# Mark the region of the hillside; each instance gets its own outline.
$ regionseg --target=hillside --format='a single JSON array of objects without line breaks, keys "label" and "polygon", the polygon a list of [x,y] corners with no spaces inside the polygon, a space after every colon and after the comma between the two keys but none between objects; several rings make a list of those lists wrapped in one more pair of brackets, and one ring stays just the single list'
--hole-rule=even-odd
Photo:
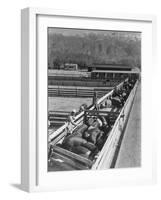
[{"label": "hillside", "polygon": [[60,65],[66,63],[78,63],[80,68],[85,68],[93,63],[107,63],[122,64],[129,65],[133,67],[137,66],[140,67],[141,65],[141,34],[139,33],[130,32],[98,31],[92,31],[64,29],[53,29],[48,31],[48,66],[51,70],[55,68],[59,69]]}]

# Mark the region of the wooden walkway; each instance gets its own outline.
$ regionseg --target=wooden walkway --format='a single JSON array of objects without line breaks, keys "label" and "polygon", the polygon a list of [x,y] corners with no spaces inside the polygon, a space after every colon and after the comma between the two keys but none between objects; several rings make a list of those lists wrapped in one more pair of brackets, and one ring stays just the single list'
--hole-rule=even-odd
[{"label": "wooden walkway", "polygon": [[116,163],[115,168],[120,168],[139,167],[141,164],[141,88],[139,84],[137,91],[134,102],[131,112],[126,129],[124,135],[120,149],[118,157]]}]

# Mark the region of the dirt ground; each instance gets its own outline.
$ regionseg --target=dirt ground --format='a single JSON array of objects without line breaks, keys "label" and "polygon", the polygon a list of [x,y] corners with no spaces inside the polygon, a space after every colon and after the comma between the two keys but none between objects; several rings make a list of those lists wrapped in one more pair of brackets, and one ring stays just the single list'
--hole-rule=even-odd
[{"label": "dirt ground", "polygon": [[48,100],[48,110],[51,111],[73,111],[71,110],[76,109],[78,111],[81,104],[86,103],[88,105],[92,104],[92,98],[79,98],[63,97],[49,97]]}]

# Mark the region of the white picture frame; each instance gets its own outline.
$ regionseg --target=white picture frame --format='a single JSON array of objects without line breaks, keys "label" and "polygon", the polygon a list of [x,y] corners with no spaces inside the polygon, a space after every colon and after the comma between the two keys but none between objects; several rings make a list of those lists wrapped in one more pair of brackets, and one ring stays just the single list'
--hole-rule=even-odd
[{"label": "white picture frame", "polygon": [[[81,24],[82,19],[88,21],[88,27],[91,21],[96,21],[102,23],[101,27],[103,27],[106,21],[110,20],[112,25],[115,21],[123,23],[126,23],[127,30],[129,25],[133,24],[133,29],[140,30],[144,30],[146,34],[150,29],[150,35],[144,40],[148,42],[149,51],[145,46],[141,54],[147,57],[147,61],[143,60],[143,65],[147,64],[147,68],[143,68],[142,74],[143,78],[143,88],[142,86],[143,99],[147,97],[148,93],[146,89],[151,87],[148,82],[148,79],[151,75],[149,66],[154,65],[156,42],[156,21],[155,16],[149,15],[114,14],[110,13],[97,12],[93,13],[81,11],[67,11],[39,8],[26,8],[22,10],[21,21],[21,47],[22,51],[21,56],[21,117],[21,186],[23,190],[31,192],[36,191],[50,191],[67,189],[104,187],[113,185],[132,184],[132,185],[139,184],[150,184],[156,182],[156,170],[155,133],[150,139],[148,135],[145,140],[145,144],[147,152],[145,152],[145,168],[141,169],[127,169],[107,171],[103,171],[95,172],[97,171],[69,172],[57,172],[52,175],[52,180],[48,181],[51,178],[46,174],[41,175],[41,167],[43,160],[40,159],[39,154],[44,155],[47,151],[47,147],[45,150],[41,146],[41,142],[45,139],[40,137],[39,131],[41,127],[37,120],[43,120],[43,116],[38,116],[45,110],[39,110],[39,104],[44,103],[42,101],[38,103],[39,95],[39,86],[44,87],[41,81],[45,82],[47,78],[42,68],[39,68],[38,60],[39,50],[40,52],[44,44],[36,45],[39,39],[37,35],[39,31],[41,37],[41,28],[43,34],[43,25],[45,28],[54,23],[49,20],[52,18],[61,18],[61,21],[70,19],[71,27],[75,27],[73,23],[79,21],[80,25],[79,26],[87,28],[86,26]],[[151,102],[149,98],[142,109],[143,128],[142,131],[148,131],[152,130],[152,125],[149,125],[148,129],[143,125],[149,123],[149,119],[147,119],[145,111],[151,104]],[[149,24],[148,27],[144,27],[144,24]],[[152,155],[149,160],[148,154]],[[62,181],[64,176],[66,181]],[[86,183],[83,182],[86,177]],[[43,15],[44,19],[40,19]],[[149,108],[149,112],[151,112],[151,108]],[[60,27],[64,25],[61,23]],[[48,70],[44,67],[46,71]]]}]

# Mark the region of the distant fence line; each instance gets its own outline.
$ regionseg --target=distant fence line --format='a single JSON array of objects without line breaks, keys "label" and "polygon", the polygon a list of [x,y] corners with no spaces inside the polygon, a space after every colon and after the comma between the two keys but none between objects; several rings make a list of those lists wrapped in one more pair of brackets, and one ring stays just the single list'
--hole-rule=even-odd
[{"label": "distant fence line", "polygon": [[48,85],[53,86],[51,85],[56,86],[68,86],[83,87],[112,87],[119,84],[120,82],[120,80],[102,81],[104,80],[100,81],[86,81],[82,79],[83,80],[76,80],[78,81],[70,80],[51,80],[49,79],[48,81]]},{"label": "distant fence line", "polygon": [[103,87],[101,90],[101,87],[98,91],[98,89],[90,88],[86,88],[70,87],[72,88],[68,87],[51,86],[49,86],[48,89],[48,96],[50,97],[59,96],[76,97],[93,97],[95,92],[96,92],[98,97],[101,97],[102,96],[111,90],[113,88],[108,88],[104,89]]}]

